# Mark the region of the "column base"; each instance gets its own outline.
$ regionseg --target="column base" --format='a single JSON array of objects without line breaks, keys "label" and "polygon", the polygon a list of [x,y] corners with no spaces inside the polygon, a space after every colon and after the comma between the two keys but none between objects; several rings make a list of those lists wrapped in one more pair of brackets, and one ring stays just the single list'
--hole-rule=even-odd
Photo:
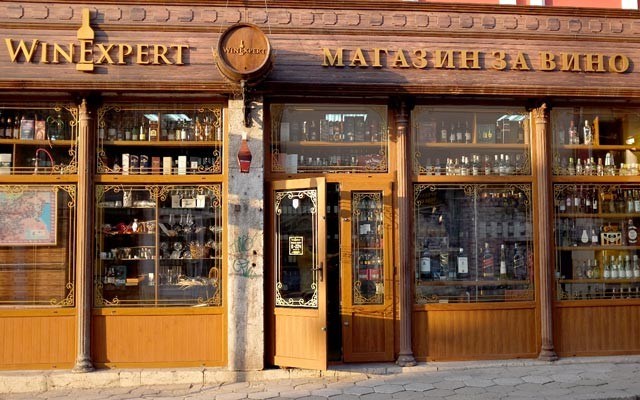
[{"label": "column base", "polygon": [[88,359],[82,359],[76,360],[76,363],[72,370],[72,372],[77,373],[86,373],[94,371],[95,369],[90,359],[86,358]]},{"label": "column base", "polygon": [[397,361],[396,359],[396,364],[402,367],[408,367],[415,366],[417,363],[415,359],[412,354],[399,354]]},{"label": "column base", "polygon": [[558,356],[557,355],[553,349],[542,349],[539,355],[538,360],[543,361],[549,361],[549,362],[558,360]]}]

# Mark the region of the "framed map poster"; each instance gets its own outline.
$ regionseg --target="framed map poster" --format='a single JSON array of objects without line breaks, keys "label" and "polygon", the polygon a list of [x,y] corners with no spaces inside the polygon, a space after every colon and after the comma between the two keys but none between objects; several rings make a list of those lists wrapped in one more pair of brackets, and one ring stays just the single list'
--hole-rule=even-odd
[{"label": "framed map poster", "polygon": [[56,245],[57,209],[57,190],[53,187],[36,188],[32,187],[24,188],[24,190],[10,190],[14,188],[8,186],[9,190],[0,190],[0,239],[0,246],[11,246]]}]

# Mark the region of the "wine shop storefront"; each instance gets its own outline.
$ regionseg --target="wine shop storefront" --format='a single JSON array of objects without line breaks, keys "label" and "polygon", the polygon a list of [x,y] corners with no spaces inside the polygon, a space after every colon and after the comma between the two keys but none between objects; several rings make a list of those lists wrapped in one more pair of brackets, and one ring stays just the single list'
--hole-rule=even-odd
[{"label": "wine shop storefront", "polygon": [[83,3],[30,1],[0,3],[0,353],[0,369],[70,369],[202,366],[254,371],[272,366],[324,369],[331,363],[388,361],[410,366],[414,361],[559,357],[640,353],[640,245],[637,234],[640,219],[640,102],[638,13],[633,11],[359,1],[309,6],[281,1],[183,3],[110,3],[87,7]]}]

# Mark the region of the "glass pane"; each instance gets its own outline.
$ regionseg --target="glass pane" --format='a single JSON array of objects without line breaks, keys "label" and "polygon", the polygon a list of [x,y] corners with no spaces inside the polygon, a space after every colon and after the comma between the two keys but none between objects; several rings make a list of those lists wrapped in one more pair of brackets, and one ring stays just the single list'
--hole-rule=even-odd
[{"label": "glass pane", "polygon": [[388,172],[388,142],[386,106],[332,105],[273,105],[271,109],[272,119],[272,136],[271,140],[272,162],[272,171],[291,174],[310,172]]},{"label": "glass pane", "polygon": [[474,176],[483,175],[531,175],[530,156],[530,120],[527,112],[522,108],[472,107],[435,107],[417,106],[413,112],[414,154],[417,171],[421,174],[432,175]]},{"label": "glass pane", "polygon": [[156,201],[151,196],[151,192],[144,187],[126,186],[98,186],[96,190],[97,202],[97,243],[98,251],[95,274],[96,288],[95,294],[96,306],[125,305],[155,305],[155,288],[157,281],[155,262],[157,257],[156,246]]},{"label": "glass pane", "polygon": [[636,223],[640,215],[640,185],[558,184],[554,186],[556,218],[556,271],[557,295],[559,300],[584,300],[593,299],[640,298],[640,267],[638,259],[640,252]]},{"label": "glass pane", "polygon": [[166,188],[166,198],[161,195],[158,222],[159,245],[158,296],[158,305],[193,305],[198,304],[221,305],[220,281],[222,268],[222,210],[220,186],[175,186]]},{"label": "glass pane", "polygon": [[100,186],[96,189],[97,205],[97,240],[98,250],[95,275],[96,282],[95,299],[96,306],[152,306],[221,305],[222,234],[221,185],[203,186]]},{"label": "glass pane", "polygon": [[554,175],[618,176],[639,175],[638,160],[638,146],[640,142],[640,117],[635,110],[607,108],[578,108],[554,108],[551,113],[554,138],[554,155],[553,171]]},{"label": "glass pane", "polygon": [[415,186],[416,238],[415,242],[416,260],[416,302],[422,304],[435,302],[446,303],[502,301],[533,301],[533,250],[531,212],[531,188],[529,184],[507,185],[432,185],[419,184]]},{"label": "glass pane", "polygon": [[99,110],[98,132],[99,144],[97,167],[99,174],[120,174],[124,175],[147,174],[180,175],[222,173],[222,141],[223,137],[222,110],[220,106],[194,106],[179,105],[175,106],[157,105],[106,105]]},{"label": "glass pane", "polygon": [[317,253],[317,223],[317,190],[310,189],[295,191],[277,191],[275,200],[276,222],[276,239],[277,243],[276,256],[276,306],[312,307],[317,309],[317,270],[318,266]]},{"label": "glass pane", "polygon": [[353,214],[352,219],[352,236],[353,256],[352,263],[354,267],[353,274],[353,304],[382,304],[384,300],[384,231],[383,196],[382,192],[353,192],[352,197]]},{"label": "glass pane", "polygon": [[78,110],[76,106],[47,106],[27,108],[13,108],[0,106],[0,175],[17,174],[73,174],[77,173],[76,145]]},{"label": "glass pane", "polygon": [[1,185],[0,190],[0,206],[1,212],[0,237],[0,304],[7,305],[74,306],[74,284],[76,201],[76,186],[35,186],[19,185],[15,186]]}]

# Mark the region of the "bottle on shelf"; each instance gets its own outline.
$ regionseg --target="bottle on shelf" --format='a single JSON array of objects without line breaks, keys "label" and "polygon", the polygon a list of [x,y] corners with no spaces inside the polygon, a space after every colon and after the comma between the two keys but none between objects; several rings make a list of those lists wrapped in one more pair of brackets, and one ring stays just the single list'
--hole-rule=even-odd
[{"label": "bottle on shelf", "polygon": [[610,258],[610,264],[609,262],[611,272],[610,277],[612,279],[616,279],[619,277],[618,270],[619,272],[618,264],[617,264],[614,256],[612,255]]},{"label": "bottle on shelf", "polygon": [[420,255],[419,266],[419,280],[429,280],[432,278],[431,267],[431,254],[430,254],[428,241],[424,241],[423,248]]},{"label": "bottle on shelf", "polygon": [[526,278],[527,272],[525,268],[525,258],[521,250],[520,246],[518,246],[518,243],[514,243],[513,258],[513,275],[514,279],[522,280]]},{"label": "bottle on shelf", "polygon": [[459,252],[457,258],[457,277],[464,280],[464,279],[468,278],[469,274],[468,265],[468,258],[465,252],[463,247],[459,248]]},{"label": "bottle on shelf", "polygon": [[507,279],[508,275],[506,253],[505,245],[501,243],[500,251],[499,272],[499,278],[502,279]]},{"label": "bottle on shelf", "polygon": [[494,257],[490,249],[488,242],[485,242],[484,247],[482,258],[482,275],[484,279],[493,279],[495,276],[495,264]]},{"label": "bottle on shelf", "polygon": [[591,125],[590,125],[588,120],[584,120],[583,133],[583,144],[588,145],[592,145],[593,143],[593,135]]},{"label": "bottle on shelf", "polygon": [[637,229],[633,222],[633,219],[629,219],[628,222],[626,229],[627,231],[627,242],[629,245],[633,245],[637,244],[638,240],[638,234]]},{"label": "bottle on shelf", "polygon": [[630,279],[633,278],[633,270],[631,264],[629,255],[626,255],[625,258],[625,268],[624,266],[625,277],[626,279]]},{"label": "bottle on shelf", "polygon": [[579,144],[579,138],[578,134],[577,129],[573,120],[571,120],[568,132],[569,136],[569,144]]},{"label": "bottle on shelf", "polygon": [[639,255],[635,254],[633,256],[633,278],[640,278],[640,266],[638,260],[638,256]]}]

